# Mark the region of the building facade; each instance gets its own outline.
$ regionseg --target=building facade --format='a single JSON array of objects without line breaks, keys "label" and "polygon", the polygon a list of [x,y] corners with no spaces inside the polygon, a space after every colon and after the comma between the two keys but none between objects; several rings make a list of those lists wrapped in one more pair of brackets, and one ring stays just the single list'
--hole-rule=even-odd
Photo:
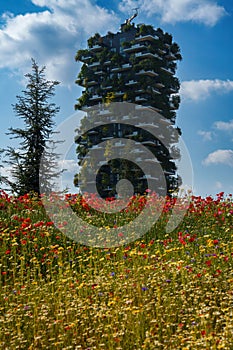
[{"label": "building facade", "polygon": [[[176,116],[176,111],[179,107],[180,99],[178,94],[180,86],[179,81],[175,75],[177,66],[177,61],[182,59],[178,45],[172,41],[172,36],[159,29],[154,29],[151,25],[140,24],[136,26],[128,20],[123,24],[117,33],[108,32],[106,36],[101,37],[98,33],[88,39],[88,48],[77,52],[76,60],[83,63],[76,82],[84,89],[75,106],[76,109],[81,109],[87,112],[87,116],[84,118],[83,125],[92,119],[88,114],[88,110],[97,105],[100,111],[111,102],[127,102],[138,106],[138,124],[133,126],[114,122],[111,113],[104,112],[109,120],[109,124],[93,126],[89,132],[76,139],[79,162],[81,164],[89,149],[98,148],[98,143],[104,140],[109,140],[124,137],[141,143],[153,153],[163,170],[166,181],[166,192],[168,193],[178,188],[180,179],[176,171],[175,159],[179,158],[179,151],[175,145],[178,141],[179,129],[175,126]],[[102,166],[97,177],[97,189],[102,197],[116,196],[116,182],[125,177],[134,184],[134,193],[144,193],[147,188],[147,182],[149,174],[143,174],[140,168],[140,157],[137,165],[123,160],[116,159]],[[163,117],[163,124],[167,122],[166,133],[159,138],[154,137],[149,131],[144,128],[146,124],[156,128],[161,125],[144,111],[153,110]],[[88,182],[88,170],[84,167],[74,181],[77,186],[84,181]],[[148,159],[151,169],[155,164],[155,159]],[[160,140],[166,138],[166,146]],[[154,181],[158,181],[158,177],[154,175]],[[132,151],[137,152],[137,147]],[[103,152],[111,152],[109,149]]]}]

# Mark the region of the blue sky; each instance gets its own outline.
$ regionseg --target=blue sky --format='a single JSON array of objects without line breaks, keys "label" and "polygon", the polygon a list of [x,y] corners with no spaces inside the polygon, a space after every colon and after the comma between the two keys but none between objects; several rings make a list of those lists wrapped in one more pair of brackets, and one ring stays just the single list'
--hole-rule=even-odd
[{"label": "blue sky", "polygon": [[74,105],[82,90],[74,84],[80,65],[73,60],[77,50],[85,47],[87,38],[96,32],[104,35],[109,30],[116,32],[122,22],[132,14],[132,9],[139,6],[139,16],[134,20],[135,24],[144,22],[169,32],[180,46],[183,59],[178,66],[177,75],[181,83],[181,94],[182,102],[177,114],[177,124],[182,130],[182,137],[190,154],[194,175],[194,186],[193,190],[196,195],[214,195],[219,192],[233,193],[233,47],[232,43],[233,21],[233,3],[229,1],[211,0],[125,0],[119,1],[95,0],[0,0],[0,100],[1,112],[0,149],[10,144],[9,136],[5,135],[9,127],[17,127],[22,125],[20,120],[14,115],[11,105],[16,102],[16,95],[21,93],[25,82],[23,75],[31,70],[31,57],[35,58],[40,66],[46,65],[48,78],[58,80],[62,83],[57,87],[55,101],[62,109],[56,119],[57,126],[74,113]]}]

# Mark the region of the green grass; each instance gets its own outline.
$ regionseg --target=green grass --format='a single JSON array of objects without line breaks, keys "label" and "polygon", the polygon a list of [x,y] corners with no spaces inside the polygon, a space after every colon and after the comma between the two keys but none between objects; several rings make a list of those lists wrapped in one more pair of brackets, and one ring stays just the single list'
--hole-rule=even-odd
[{"label": "green grass", "polygon": [[[83,246],[70,240],[53,225],[37,197],[27,195],[19,198],[9,197],[3,193],[0,198],[1,261],[0,266],[0,349],[91,349],[125,350],[186,349],[233,349],[233,204],[231,195],[225,198],[221,192],[215,199],[210,197],[205,198],[193,197],[184,220],[172,233],[166,234],[164,229],[169,216],[171,203],[166,204],[162,216],[147,234],[136,241],[126,245],[114,248],[96,248]],[[89,222],[96,222],[97,226],[106,225],[111,218],[94,212],[78,197],[70,201],[72,209]],[[135,218],[135,212],[143,207],[145,198],[135,198],[127,213],[123,211],[118,218],[118,225]]]}]

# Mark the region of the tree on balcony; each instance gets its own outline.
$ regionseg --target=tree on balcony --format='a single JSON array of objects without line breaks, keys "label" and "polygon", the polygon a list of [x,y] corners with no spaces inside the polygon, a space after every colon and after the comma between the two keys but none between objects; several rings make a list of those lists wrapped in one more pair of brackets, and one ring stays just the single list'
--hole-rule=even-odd
[{"label": "tree on balcony", "polygon": [[138,29],[139,29],[136,36],[145,35],[154,35],[155,33],[155,29],[152,27],[154,26],[148,25],[143,24],[139,26]]},{"label": "tree on balcony", "polygon": [[88,47],[91,48],[97,44],[101,43],[100,42],[101,37],[99,33],[95,33],[95,35],[89,38],[87,42],[88,42]]}]

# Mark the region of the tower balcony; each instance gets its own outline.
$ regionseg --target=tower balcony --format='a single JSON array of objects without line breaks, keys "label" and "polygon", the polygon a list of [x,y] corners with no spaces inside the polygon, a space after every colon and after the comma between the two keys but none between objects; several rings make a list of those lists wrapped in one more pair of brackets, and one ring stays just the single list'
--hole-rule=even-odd
[{"label": "tower balcony", "polygon": [[153,176],[150,174],[148,174],[147,177],[148,179],[157,181],[160,179],[158,177],[154,176]]},{"label": "tower balcony", "polygon": [[155,86],[159,88],[164,88],[165,86],[165,85],[159,82],[155,83]]},{"label": "tower balcony", "polygon": [[113,63],[109,60],[107,61],[106,61],[102,64],[107,65],[111,65]]},{"label": "tower balcony", "polygon": [[138,51],[140,51],[147,48],[147,46],[140,44],[135,44],[131,46],[132,47],[126,48],[124,50],[124,52],[128,53]]},{"label": "tower balcony", "polygon": [[141,70],[137,73],[135,74],[140,75],[146,75],[154,77],[158,76],[158,73],[157,73],[152,70]]},{"label": "tower balcony", "polygon": [[114,138],[114,136],[110,136],[106,137],[102,137],[102,141],[106,141]]},{"label": "tower balcony", "polygon": [[132,64],[128,63],[124,64],[123,64],[121,68],[123,69],[121,70],[126,70],[132,68]]},{"label": "tower balcony", "polygon": [[87,81],[86,85],[87,87],[95,85],[99,84],[98,83],[97,81],[91,80],[92,81]]},{"label": "tower balcony", "polygon": [[154,158],[148,158],[144,160],[145,162],[154,164],[158,164],[159,163],[158,159]]},{"label": "tower balcony", "polygon": [[167,175],[175,175],[175,170],[170,170],[172,171],[164,171],[164,174]]},{"label": "tower balcony", "polygon": [[[164,139],[165,139],[165,136],[161,134],[159,135],[158,136],[159,140]],[[168,123],[170,124],[169,120]]]},{"label": "tower balcony", "polygon": [[173,94],[177,93],[178,92],[177,89],[170,87],[169,90],[170,93]]},{"label": "tower balcony", "polygon": [[85,106],[82,106],[81,110],[87,112],[91,110],[91,106],[83,105]]},{"label": "tower balcony", "polygon": [[147,105],[137,105],[136,104],[135,109],[141,111],[151,109],[151,106]]},{"label": "tower balcony", "polygon": [[144,140],[146,141],[142,141],[142,144],[147,146],[151,146],[155,147],[158,146],[158,142],[157,141],[149,140]]},{"label": "tower balcony", "polygon": [[138,135],[138,131],[133,131],[135,132],[130,132],[125,134],[125,137],[133,137]]},{"label": "tower balcony", "polygon": [[158,89],[154,88],[152,88],[153,93],[157,94],[161,94],[161,93]]},{"label": "tower balcony", "polygon": [[91,48],[90,49],[91,52],[97,52],[102,50],[102,46],[98,44],[95,45]]},{"label": "tower balcony", "polygon": [[111,71],[112,72],[120,72],[121,71],[121,67],[114,67],[116,68],[112,68]]},{"label": "tower balcony", "polygon": [[96,120],[95,122],[94,120],[94,125],[97,126],[104,124],[103,123],[103,121],[101,120]]},{"label": "tower balcony", "polygon": [[146,181],[147,179],[152,180],[158,181],[158,178],[153,176],[151,174],[145,175],[144,175],[138,179],[143,180],[145,179]]},{"label": "tower balcony", "polygon": [[124,84],[128,86],[137,84],[137,81],[133,80],[131,80],[128,82]]},{"label": "tower balcony", "polygon": [[90,98],[90,101],[93,101],[102,100],[102,96],[100,95],[96,95],[98,94],[94,95]]},{"label": "tower balcony", "polygon": [[170,60],[176,60],[176,57],[173,53],[169,52],[165,57]]},{"label": "tower balcony", "polygon": [[135,101],[136,102],[148,101],[147,100],[147,99],[141,96],[136,96]]},{"label": "tower balcony", "polygon": [[159,38],[156,34],[152,35],[150,34],[144,34],[140,35],[141,36],[135,38],[136,43],[137,42],[146,41],[151,41],[158,40]]},{"label": "tower balcony", "polygon": [[85,62],[83,63],[88,63],[89,60],[93,58],[92,57],[91,55],[82,55],[80,59],[80,61]]},{"label": "tower balcony", "polygon": [[162,111],[162,110],[155,107],[151,108],[158,113],[161,113]]},{"label": "tower balcony", "polygon": [[[159,126],[153,122],[151,121],[139,121],[141,122],[137,123],[137,126],[140,127],[152,127],[159,128]],[[146,140],[145,142],[147,142]]]},{"label": "tower balcony", "polygon": [[160,48],[158,48],[159,53],[163,55],[165,55],[167,51]]},{"label": "tower balcony", "polygon": [[[163,118],[159,120],[159,124],[168,125],[172,124],[171,123],[169,119],[168,119]],[[163,135],[160,135],[160,137],[164,138]]]},{"label": "tower balcony", "polygon": [[110,146],[114,147],[125,147],[125,143],[124,143],[120,141],[118,142],[116,142]]},{"label": "tower balcony", "polygon": [[122,117],[122,120],[129,120],[131,118],[127,115],[126,115]]},{"label": "tower balcony", "polygon": [[151,53],[152,52],[139,52],[135,54],[135,57],[144,58],[156,58],[160,60],[162,59],[159,55]]},{"label": "tower balcony", "polygon": [[104,81],[100,84],[100,88],[105,90],[106,89],[112,89],[113,86],[109,84],[111,84],[111,81],[107,80],[106,80]]},{"label": "tower balcony", "polygon": [[130,63],[125,63],[127,64],[124,64],[120,67],[116,67],[111,69],[112,72],[119,72],[125,70],[127,70],[133,67],[132,66]]},{"label": "tower balcony", "polygon": [[91,150],[101,150],[104,148],[102,147],[101,146],[97,144],[97,145],[92,146]]},{"label": "tower balcony", "polygon": [[111,115],[111,112],[109,110],[105,109],[101,110],[100,110],[98,114],[101,116],[107,115]]},{"label": "tower balcony", "polygon": [[140,148],[133,148],[135,149],[131,150],[131,153],[135,154],[139,154],[142,153],[140,154],[145,153],[143,152],[145,151]]},{"label": "tower balcony", "polygon": [[87,133],[89,135],[94,135],[98,134],[98,131],[96,130],[88,130]]},{"label": "tower balcony", "polygon": [[87,140],[82,140],[78,143],[81,145],[87,145]]},{"label": "tower balcony", "polygon": [[123,96],[125,93],[126,92],[119,91],[117,92],[115,92],[115,97]]},{"label": "tower balcony", "polygon": [[161,70],[171,75],[174,75],[174,71],[170,68],[160,67]]},{"label": "tower balcony", "polygon": [[89,67],[87,68],[92,68],[100,66],[100,62],[93,62],[87,66]]},{"label": "tower balcony", "polygon": [[94,74],[99,75],[100,75],[104,74],[103,70],[98,70],[94,72]]}]

